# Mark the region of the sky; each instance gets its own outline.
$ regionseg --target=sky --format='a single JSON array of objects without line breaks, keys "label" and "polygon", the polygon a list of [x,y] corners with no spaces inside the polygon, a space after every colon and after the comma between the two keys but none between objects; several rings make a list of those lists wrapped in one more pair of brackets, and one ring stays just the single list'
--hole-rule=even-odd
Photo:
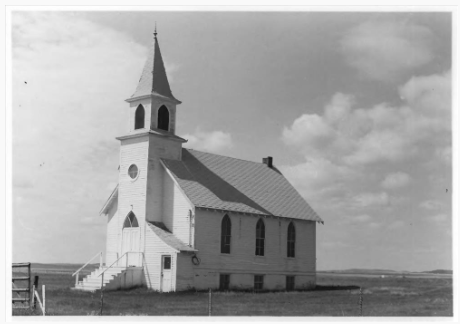
[{"label": "sky", "polygon": [[98,214],[118,180],[119,141],[114,138],[127,132],[127,99],[133,94],[152,41],[155,21],[158,27],[158,39],[173,94],[183,103],[177,107],[176,133],[189,141],[183,147],[259,162],[271,155],[275,164],[325,222],[317,225],[317,270],[360,268],[419,271],[452,268],[452,140],[451,113],[452,72],[451,13],[331,12],[75,12],[17,11],[12,13],[12,98],[13,262],[83,263],[105,247],[107,218]]}]

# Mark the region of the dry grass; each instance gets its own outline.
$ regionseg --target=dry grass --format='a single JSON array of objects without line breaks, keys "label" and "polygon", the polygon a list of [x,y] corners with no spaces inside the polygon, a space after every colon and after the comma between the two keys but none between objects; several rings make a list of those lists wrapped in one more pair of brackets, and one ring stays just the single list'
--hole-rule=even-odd
[{"label": "dry grass", "polygon": [[[361,286],[363,290],[363,316],[452,316],[452,278],[392,278],[336,276],[318,274],[318,290],[303,292],[271,292],[258,294],[238,292],[213,292],[213,315],[220,316],[230,315],[237,316],[243,315],[248,316],[359,316],[359,291],[356,287]],[[158,293],[142,288],[132,290],[104,292],[104,315],[140,316],[163,315],[208,316],[208,294],[203,292]],[[40,286],[45,283],[47,294],[47,314],[52,315],[67,315],[92,316],[99,315],[100,305],[100,292],[93,293],[71,290],[75,280],[70,275],[56,274],[40,274]],[[41,315],[41,311],[14,310],[14,315]]]}]

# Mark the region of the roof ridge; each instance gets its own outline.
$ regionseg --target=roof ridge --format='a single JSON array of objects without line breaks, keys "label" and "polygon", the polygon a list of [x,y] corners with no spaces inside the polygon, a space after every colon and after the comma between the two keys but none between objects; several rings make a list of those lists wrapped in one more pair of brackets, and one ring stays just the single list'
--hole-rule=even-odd
[{"label": "roof ridge", "polygon": [[229,156],[213,153],[206,152],[194,149],[182,148],[188,151],[193,151],[206,154],[212,155],[219,156],[235,160],[237,160],[250,163],[261,164],[265,164],[262,162],[258,162],[249,160],[245,160],[240,158],[237,158]]}]

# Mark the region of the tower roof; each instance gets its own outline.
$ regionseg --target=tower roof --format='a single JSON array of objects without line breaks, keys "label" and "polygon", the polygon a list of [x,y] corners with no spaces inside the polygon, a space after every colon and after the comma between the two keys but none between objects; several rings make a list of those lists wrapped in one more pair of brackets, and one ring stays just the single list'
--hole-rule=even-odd
[{"label": "tower roof", "polygon": [[179,102],[173,95],[171,91],[159,46],[155,30],[153,42],[149,50],[148,57],[143,69],[139,82],[133,95],[128,100],[153,94],[168,98],[173,100]]}]

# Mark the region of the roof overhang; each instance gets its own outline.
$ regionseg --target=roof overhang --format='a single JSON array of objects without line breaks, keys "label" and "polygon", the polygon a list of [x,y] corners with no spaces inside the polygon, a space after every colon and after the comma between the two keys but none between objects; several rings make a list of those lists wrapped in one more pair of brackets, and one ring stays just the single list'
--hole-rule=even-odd
[{"label": "roof overhang", "polygon": [[153,130],[147,130],[149,131],[145,131],[117,137],[115,139],[122,140],[140,137],[151,135],[162,137],[165,137],[173,141],[182,142],[180,143],[185,143],[188,141],[187,140],[174,134],[169,133],[165,131]]},{"label": "roof overhang", "polygon": [[176,104],[180,104],[183,103],[175,98],[168,97],[157,93],[155,92],[150,93],[152,94],[147,94],[140,96],[132,97],[125,100],[127,102],[132,102],[145,99],[149,99],[154,96],[155,97],[157,97],[165,101]]},{"label": "roof overhang", "polygon": [[118,185],[117,185],[111,194],[102,208],[99,214],[100,215],[107,215],[110,208],[115,201],[118,197]]}]

